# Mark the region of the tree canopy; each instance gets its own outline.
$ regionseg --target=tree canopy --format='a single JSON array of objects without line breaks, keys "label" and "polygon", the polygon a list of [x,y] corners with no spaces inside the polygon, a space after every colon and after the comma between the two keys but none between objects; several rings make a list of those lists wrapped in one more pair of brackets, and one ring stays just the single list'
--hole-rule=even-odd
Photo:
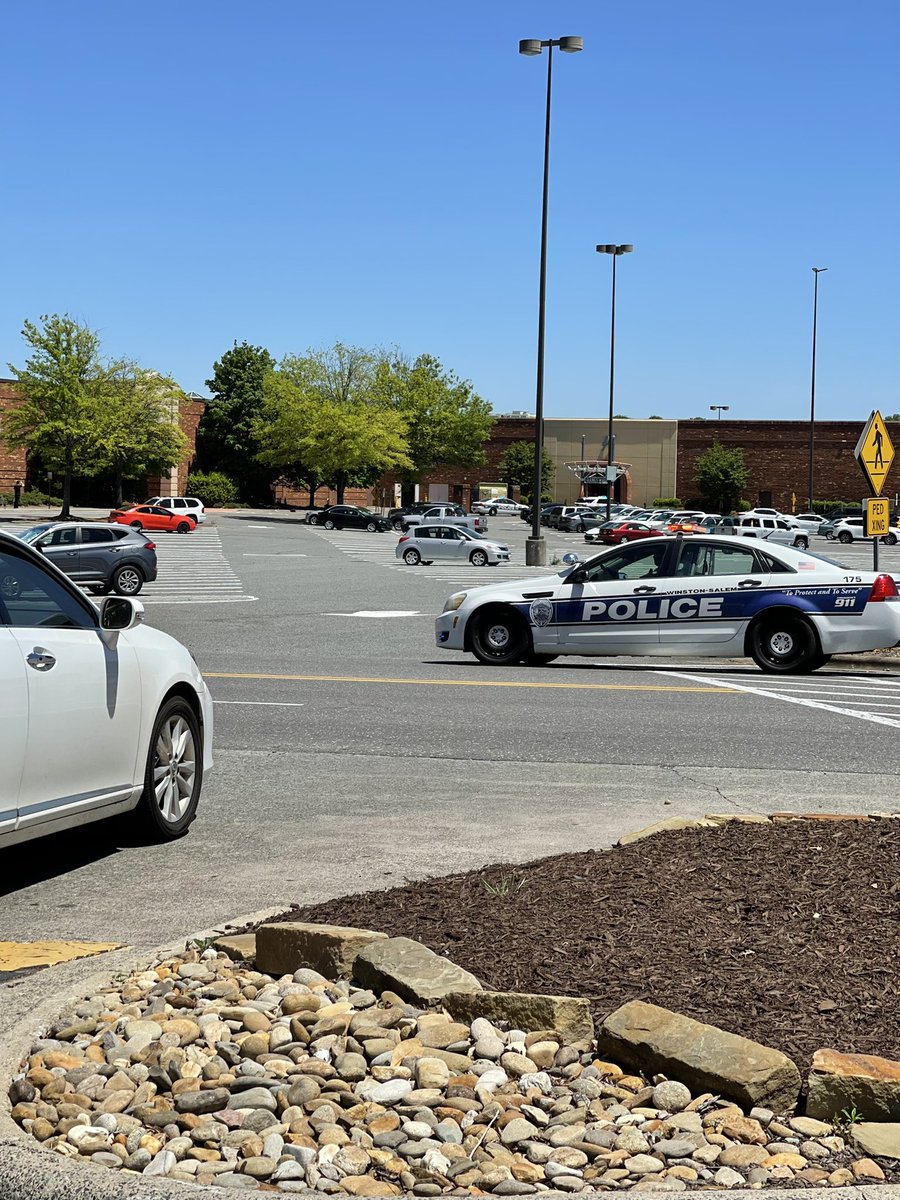
[{"label": "tree canopy", "polygon": [[745,463],[743,450],[739,447],[728,448],[716,440],[696,461],[694,479],[700,494],[712,510],[728,514],[735,507],[749,479],[750,473]]},{"label": "tree canopy", "polygon": [[96,455],[98,467],[111,467],[115,474],[116,504],[122,503],[122,483],[124,478],[136,479],[150,473],[163,473],[178,464],[187,449],[187,440],[180,428],[178,421],[182,392],[172,379],[141,368],[132,361],[122,360],[109,364],[105,372],[93,435],[97,448]]},{"label": "tree canopy", "polygon": [[243,499],[258,502],[270,500],[273,471],[264,465],[260,457],[261,446],[255,432],[265,396],[264,383],[266,375],[276,364],[268,350],[244,341],[224,353],[214,365],[212,378],[205,382],[212,394],[198,428],[198,453],[205,466],[224,472],[236,480]]},{"label": "tree canopy", "polygon": [[[511,443],[500,460],[499,469],[500,478],[508,485],[510,491],[516,486],[524,497],[530,497],[533,489],[535,462],[535,447],[533,442],[523,440]],[[555,467],[551,455],[543,448],[542,453],[542,500],[551,498],[551,485],[554,479]]]}]

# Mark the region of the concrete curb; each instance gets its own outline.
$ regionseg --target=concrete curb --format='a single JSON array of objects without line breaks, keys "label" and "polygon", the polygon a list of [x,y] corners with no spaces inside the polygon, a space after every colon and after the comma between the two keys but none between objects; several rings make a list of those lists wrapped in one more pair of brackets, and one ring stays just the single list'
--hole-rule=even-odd
[{"label": "concrete curb", "polygon": [[[42,1148],[11,1119],[7,1092],[26,1048],[50,1023],[66,1014],[81,997],[104,986],[118,974],[126,974],[180,952],[187,942],[206,940],[222,935],[219,928],[204,930],[144,952],[127,949],[104,954],[99,970],[96,958],[75,960],[52,968],[56,988],[51,998],[41,998],[38,982],[44,983],[43,972],[8,985],[8,990],[18,990],[28,1015],[5,1023],[7,1005],[0,1009],[0,1200],[183,1200],[186,1192],[199,1191],[211,1200],[232,1200],[235,1190],[140,1175],[122,1175],[103,1167],[67,1159]],[[824,1189],[832,1200],[900,1200],[900,1183]],[[739,1189],[726,1193],[737,1200],[809,1200],[809,1187],[795,1188]],[[280,906],[245,915],[226,924],[238,927],[268,919],[284,910]],[[541,1200],[571,1200],[571,1193],[540,1192]],[[611,1191],[584,1191],[578,1196],[609,1199]],[[290,1194],[323,1200],[323,1193],[308,1189]]]}]

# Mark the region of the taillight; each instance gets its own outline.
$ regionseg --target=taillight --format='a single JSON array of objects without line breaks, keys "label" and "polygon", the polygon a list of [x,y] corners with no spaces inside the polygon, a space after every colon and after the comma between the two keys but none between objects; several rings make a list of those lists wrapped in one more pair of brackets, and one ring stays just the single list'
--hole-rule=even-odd
[{"label": "taillight", "polygon": [[881,574],[876,577],[869,597],[868,602],[884,601],[898,596],[898,589],[891,575],[887,574]]},{"label": "taillight", "polygon": [[410,535],[407,534],[400,537],[398,544],[401,544],[409,540],[410,540]]},{"label": "taillight", "polygon": [[156,544],[148,540],[145,545],[146,549],[155,551],[156,547]]}]

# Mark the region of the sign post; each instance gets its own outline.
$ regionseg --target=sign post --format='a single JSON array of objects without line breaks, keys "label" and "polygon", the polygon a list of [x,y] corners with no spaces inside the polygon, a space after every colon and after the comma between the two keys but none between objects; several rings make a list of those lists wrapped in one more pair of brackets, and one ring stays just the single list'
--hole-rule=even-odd
[{"label": "sign post", "polygon": [[873,538],[873,568],[878,571],[878,538],[889,532],[889,502],[885,499],[879,499],[894,458],[895,451],[883,418],[878,410],[873,410],[863,430],[855,449],[855,457],[874,496],[866,500],[865,525],[865,536]]}]

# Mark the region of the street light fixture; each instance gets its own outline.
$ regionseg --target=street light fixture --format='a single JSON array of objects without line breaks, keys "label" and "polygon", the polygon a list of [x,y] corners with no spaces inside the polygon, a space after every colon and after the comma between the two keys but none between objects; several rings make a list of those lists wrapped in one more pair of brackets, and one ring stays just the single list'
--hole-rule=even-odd
[{"label": "street light fixture", "polygon": [[814,275],[814,301],[813,324],[811,381],[808,478],[808,493],[809,511],[812,511],[814,483],[815,404],[816,356],[818,275],[829,268],[812,268]]},{"label": "street light fixture", "polygon": [[554,46],[567,53],[575,53],[583,50],[583,38],[574,36],[557,39],[540,40],[534,39],[519,40],[519,53],[526,56],[538,56],[546,46],[548,50],[548,63],[544,149],[540,267],[535,424],[535,456],[532,495],[532,534],[526,541],[526,565],[546,565],[546,544],[541,531],[540,517],[541,513],[543,439],[543,406],[547,230],[552,64],[552,57]]},{"label": "street light fixture", "polygon": [[721,415],[723,411],[729,411],[730,406],[726,405],[710,405],[710,411],[717,411],[718,415],[718,420],[721,420]]},{"label": "street light fixture", "polygon": [[606,520],[611,518],[612,471],[614,456],[614,438],[613,427],[615,340],[616,274],[616,261],[618,256],[632,252],[634,248],[633,244],[602,244],[596,246],[596,252],[612,255],[611,335],[610,340],[609,405],[608,416]]}]

